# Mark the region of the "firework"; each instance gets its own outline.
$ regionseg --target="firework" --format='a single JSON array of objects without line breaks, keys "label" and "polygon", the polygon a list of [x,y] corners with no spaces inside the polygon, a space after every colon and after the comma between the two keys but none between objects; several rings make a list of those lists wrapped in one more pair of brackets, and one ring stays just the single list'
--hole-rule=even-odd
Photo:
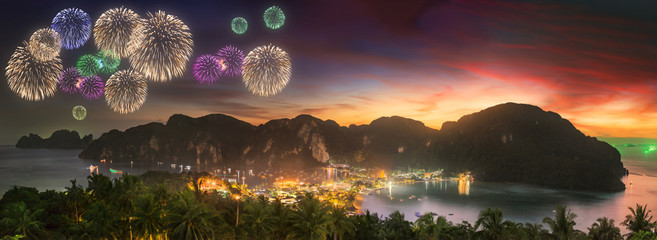
[{"label": "firework", "polygon": [[85,119],[85,118],[87,114],[86,108],[82,106],[75,106],[72,111],[73,117],[77,120],[81,120]]},{"label": "firework", "polygon": [[241,17],[237,17],[233,19],[231,23],[231,27],[234,32],[238,34],[242,34],[245,33],[248,27],[248,23],[247,23],[246,19],[245,19]]},{"label": "firework", "polygon": [[96,46],[101,50],[116,53],[120,57],[128,57],[131,51],[127,46],[130,40],[132,32],[140,25],[142,20],[138,14],[131,10],[123,7],[111,9],[103,13],[95,23],[95,25],[93,29]]},{"label": "firework", "polygon": [[243,81],[246,87],[254,94],[261,96],[269,96],[277,94],[279,92],[286,86],[290,79],[291,75],[291,61],[287,53],[281,49],[270,44],[271,45],[257,47],[248,54],[245,60],[243,75]]},{"label": "firework", "polygon": [[208,54],[204,54],[197,58],[193,65],[193,74],[196,80],[204,84],[210,84],[218,81],[222,73],[226,69],[226,65],[224,64],[224,60],[216,56]]},{"label": "firework", "polygon": [[61,72],[59,80],[59,89],[64,92],[70,94],[75,94],[79,93],[81,84],[84,79],[75,67],[70,67]]},{"label": "firework", "polygon": [[271,29],[277,29],[279,28],[284,24],[285,20],[285,16],[283,12],[280,8],[276,6],[272,6],[265,11],[263,16],[266,26]]},{"label": "firework", "polygon": [[81,48],[91,35],[91,19],[87,13],[80,9],[76,8],[70,8],[60,11],[54,18],[51,27],[60,34],[62,47],[69,49]]},{"label": "firework", "polygon": [[51,28],[45,28],[37,30],[35,33],[33,33],[27,46],[27,48],[33,57],[40,61],[46,61],[51,60],[59,56],[61,45],[61,40],[60,35]]},{"label": "firework", "polygon": [[111,109],[122,114],[133,112],[139,109],[146,99],[147,95],[147,84],[142,75],[136,71],[130,70],[119,70],[110,77],[105,86],[105,94],[108,105]]},{"label": "firework", "polygon": [[243,52],[235,47],[229,45],[217,51],[217,56],[222,59],[223,59],[226,66],[226,70],[224,71],[224,75],[231,77],[236,77],[241,75],[242,73],[244,61],[244,56]]},{"label": "firework", "polygon": [[99,59],[100,61],[100,72],[107,74],[111,74],[115,72],[117,70],[120,63],[120,59],[117,54],[113,54],[112,52],[108,51],[102,51],[97,54],[98,61]]},{"label": "firework", "polygon": [[80,92],[85,98],[90,100],[94,100],[98,99],[103,95],[104,91],[105,84],[99,76],[95,75],[91,76],[88,76],[83,78],[79,85]]},{"label": "firework", "polygon": [[[19,46],[12,55],[6,68],[6,77],[10,89],[22,98],[32,101],[37,101],[52,96],[56,92],[57,88],[58,79],[62,70],[61,58],[57,57],[47,61],[39,61],[29,52],[25,46]],[[28,43],[24,43],[26,46]]]},{"label": "firework", "polygon": [[185,70],[186,64],[191,56],[193,44],[192,35],[189,29],[183,22],[173,15],[169,15],[162,11],[153,14],[149,13],[147,19],[137,28],[133,34],[129,44],[135,50],[130,57],[130,63],[133,69],[143,74],[145,78],[155,81],[167,81],[175,77],[182,76]]},{"label": "firework", "polygon": [[81,75],[85,76],[89,76],[97,74],[101,69],[102,68],[102,64],[101,60],[97,57],[93,55],[84,55],[78,60],[76,65],[78,70]]}]

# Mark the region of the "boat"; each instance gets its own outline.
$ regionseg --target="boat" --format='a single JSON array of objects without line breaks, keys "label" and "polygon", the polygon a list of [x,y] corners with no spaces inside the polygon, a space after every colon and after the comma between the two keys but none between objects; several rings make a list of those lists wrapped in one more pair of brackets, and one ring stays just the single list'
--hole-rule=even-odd
[{"label": "boat", "polygon": [[420,216],[421,218],[420,212],[415,212],[415,216],[419,218]]},{"label": "boat", "polygon": [[119,170],[117,170],[110,168],[110,172],[113,174],[123,174],[123,171]]}]

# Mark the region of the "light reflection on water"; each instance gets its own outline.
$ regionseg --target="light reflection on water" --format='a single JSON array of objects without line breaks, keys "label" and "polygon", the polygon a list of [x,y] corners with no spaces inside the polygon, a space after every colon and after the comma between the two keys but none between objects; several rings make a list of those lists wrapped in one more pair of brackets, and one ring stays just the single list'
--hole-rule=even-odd
[{"label": "light reflection on water", "polygon": [[[385,216],[396,210],[402,211],[410,222],[417,220],[416,213],[434,212],[444,216],[450,221],[457,223],[466,220],[474,224],[480,211],[490,207],[498,207],[502,209],[506,219],[522,222],[542,223],[543,217],[552,216],[557,205],[565,205],[578,215],[576,229],[585,230],[598,218],[605,216],[612,218],[619,224],[629,212],[628,207],[638,204],[647,204],[649,209],[657,212],[657,155],[648,155],[640,154],[629,149],[624,152],[623,161],[625,166],[632,174],[622,179],[628,188],[623,192],[608,193],[554,189],[522,184],[457,181],[420,182],[392,185],[390,196],[374,193],[364,198],[362,205],[363,210],[369,210]],[[417,200],[407,200],[413,196],[417,196]]]}]

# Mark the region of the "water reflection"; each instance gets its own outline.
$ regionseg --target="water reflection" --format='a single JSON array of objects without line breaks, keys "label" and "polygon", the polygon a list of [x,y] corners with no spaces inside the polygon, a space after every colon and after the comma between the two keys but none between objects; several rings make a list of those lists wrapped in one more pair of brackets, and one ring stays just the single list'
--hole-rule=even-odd
[{"label": "water reflection", "polygon": [[469,196],[470,194],[470,180],[458,180],[458,191],[459,195],[464,195]]}]

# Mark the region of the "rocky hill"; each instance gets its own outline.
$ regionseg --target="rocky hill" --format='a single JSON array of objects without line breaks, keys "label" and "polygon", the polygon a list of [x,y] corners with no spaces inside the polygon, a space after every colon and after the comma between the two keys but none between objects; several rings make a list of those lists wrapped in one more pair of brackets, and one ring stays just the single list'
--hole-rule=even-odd
[{"label": "rocky hill", "polygon": [[330,160],[370,167],[395,168],[417,167],[426,168],[443,168],[448,172],[472,171],[478,180],[529,183],[562,188],[603,190],[621,190],[625,187],[619,179],[626,172],[620,160],[620,155],[616,149],[605,143],[584,135],[569,122],[558,115],[530,105],[508,103],[492,107],[483,111],[462,117],[458,122],[446,122],[440,131],[429,128],[419,121],[400,117],[383,117],[364,125],[344,127],[331,120],[321,120],[308,115],[301,115],[294,118],[273,120],[259,126],[255,126],[226,115],[216,114],[195,118],[182,115],[173,115],[166,124],[152,123],[128,129],[124,132],[113,130],[96,139],[80,154],[80,158],[173,162],[211,166],[247,166],[251,168],[301,168],[325,165]]},{"label": "rocky hill", "polygon": [[52,133],[52,135],[48,138],[44,139],[38,135],[30,133],[28,136],[22,136],[16,144],[16,148],[42,148],[65,149],[83,149],[87,147],[91,142],[93,140],[93,136],[91,134],[87,135],[82,138],[80,136],[76,131],[63,130],[59,130]]},{"label": "rocky hill", "polygon": [[595,138],[586,136],[574,127],[570,122],[554,112],[546,112],[535,106],[522,104],[506,103],[489,108],[477,113],[464,116],[456,122],[445,122],[432,147],[432,153],[437,164],[448,170],[456,172],[468,170],[473,172],[477,179],[487,181],[516,182],[536,184],[560,188],[604,190],[623,190],[626,186],[618,179],[627,173],[620,159],[620,153],[610,145]]}]

